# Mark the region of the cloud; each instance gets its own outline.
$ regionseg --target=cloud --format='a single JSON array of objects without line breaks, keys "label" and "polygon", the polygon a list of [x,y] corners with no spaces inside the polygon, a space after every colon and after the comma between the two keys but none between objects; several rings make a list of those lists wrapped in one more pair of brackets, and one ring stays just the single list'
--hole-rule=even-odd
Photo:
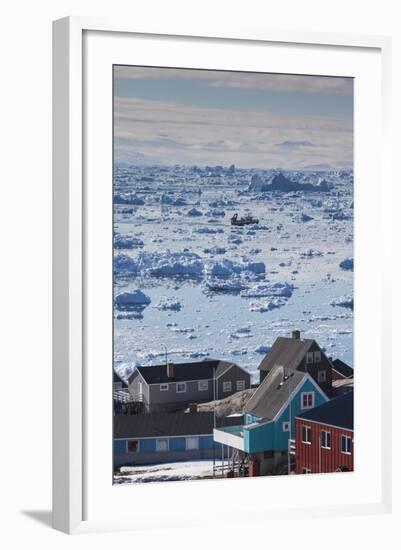
[{"label": "cloud", "polygon": [[343,118],[282,114],[242,109],[230,109],[199,107],[172,102],[116,97],[114,103],[115,126],[114,131],[116,160],[129,161],[131,155],[143,155],[149,162],[191,164],[233,164],[246,167],[271,167],[298,168],[306,164],[328,164],[341,167],[352,162],[353,136],[352,118]]},{"label": "cloud", "polygon": [[287,149],[296,149],[302,147],[316,147],[316,144],[315,144],[310,141],[292,141],[288,140],[280,143],[276,143],[274,147],[279,147]]},{"label": "cloud", "polygon": [[282,92],[294,92],[339,94],[350,96],[353,92],[353,79],[348,77],[340,77],[313,75],[299,75],[230,71],[223,71],[165,68],[122,66],[114,66],[114,78],[123,80],[152,79],[169,79],[173,78],[185,80],[189,79],[201,81],[208,86],[217,87]]}]

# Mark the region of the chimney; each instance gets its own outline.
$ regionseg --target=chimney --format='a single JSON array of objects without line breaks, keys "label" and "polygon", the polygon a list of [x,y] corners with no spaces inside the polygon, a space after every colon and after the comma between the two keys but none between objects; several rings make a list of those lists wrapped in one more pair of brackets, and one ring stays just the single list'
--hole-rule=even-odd
[{"label": "chimney", "polygon": [[173,378],[174,376],[174,366],[172,362],[168,362],[166,366],[166,373],[168,378]]},{"label": "chimney", "polygon": [[299,330],[296,330],[292,331],[292,338],[298,340],[300,340],[300,334],[301,334]]}]

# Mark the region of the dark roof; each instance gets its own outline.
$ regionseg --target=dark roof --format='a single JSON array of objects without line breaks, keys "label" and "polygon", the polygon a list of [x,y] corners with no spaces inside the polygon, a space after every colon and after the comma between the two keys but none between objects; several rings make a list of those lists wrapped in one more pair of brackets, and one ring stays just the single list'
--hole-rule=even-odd
[{"label": "dark roof", "polygon": [[354,372],[353,368],[346,364],[346,363],[339,359],[336,359],[331,361],[335,370],[340,374],[346,378],[353,377],[354,373]]},{"label": "dark roof", "polygon": [[306,373],[299,371],[289,371],[285,372],[284,368],[280,366],[276,366],[269,373],[256,391],[247,403],[244,412],[252,414],[261,418],[270,420],[274,419],[278,412],[288,399],[291,393],[306,375]]},{"label": "dark roof", "polygon": [[151,384],[197,380],[208,379],[212,379],[215,371],[215,376],[217,377],[236,364],[220,360],[211,359],[208,359],[198,362],[178,363],[173,365],[174,373],[174,377],[167,377],[166,364],[153,366],[137,367],[129,378],[130,384],[137,369],[147,384]]},{"label": "dark roof", "polygon": [[127,382],[114,370],[113,371],[113,382],[114,384],[118,383],[122,383],[125,386],[127,386]]},{"label": "dark roof", "polygon": [[278,337],[274,343],[269,353],[263,359],[259,366],[259,370],[264,371],[269,371],[276,365],[282,366],[288,369],[296,369],[313,343],[316,342],[312,339],[301,339],[282,337]]},{"label": "dark roof", "polygon": [[[196,435],[209,435],[213,433],[214,423],[214,417],[213,412],[205,412],[203,413],[158,413],[131,415],[118,415],[114,416],[114,439],[120,439],[150,437],[185,436]],[[229,417],[225,418],[216,418],[216,426],[228,426],[241,425],[243,422],[243,417]]]},{"label": "dark roof", "polygon": [[297,416],[300,418],[334,426],[336,427],[353,430],[354,426],[353,409],[353,391],[349,391],[343,395],[337,397],[326,403]]}]

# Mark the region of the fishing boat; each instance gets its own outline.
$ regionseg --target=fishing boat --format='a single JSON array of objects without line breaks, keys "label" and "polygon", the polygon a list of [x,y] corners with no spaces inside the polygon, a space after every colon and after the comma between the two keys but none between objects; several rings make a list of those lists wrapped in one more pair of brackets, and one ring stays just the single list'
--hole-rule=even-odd
[{"label": "fishing boat", "polygon": [[231,221],[231,225],[237,226],[241,226],[253,224],[258,224],[259,220],[253,217],[252,215],[248,214],[244,217],[238,218],[238,214],[236,213],[232,216]]}]

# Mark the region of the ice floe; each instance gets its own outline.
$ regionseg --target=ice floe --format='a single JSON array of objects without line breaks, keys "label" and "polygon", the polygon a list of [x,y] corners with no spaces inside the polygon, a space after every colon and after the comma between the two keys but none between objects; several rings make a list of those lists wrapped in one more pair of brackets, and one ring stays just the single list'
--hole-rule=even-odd
[{"label": "ice floe", "polygon": [[286,282],[282,283],[279,282],[275,283],[260,283],[255,285],[248,289],[242,291],[241,294],[242,297],[253,298],[268,297],[272,296],[290,298],[292,295],[294,289],[294,285]]},{"label": "ice floe", "polygon": [[128,306],[136,305],[140,306],[147,305],[151,303],[150,297],[143,293],[141,290],[137,289],[137,290],[123,292],[119,294],[115,297],[115,303],[119,306],[123,306],[130,305]]},{"label": "ice floe", "polygon": [[354,266],[354,263],[353,258],[347,258],[340,262],[339,267],[344,270],[354,271],[353,270]]},{"label": "ice floe", "polygon": [[140,239],[130,234],[123,235],[116,233],[114,236],[114,249],[128,249],[141,248],[144,246],[144,242]]},{"label": "ice floe", "polygon": [[344,296],[339,298],[335,299],[331,302],[331,305],[336,306],[342,307],[349,308],[353,310],[354,306],[354,300],[352,296]]},{"label": "ice floe", "polygon": [[188,211],[187,214],[188,216],[193,217],[198,217],[203,216],[203,213],[199,210],[194,207]]},{"label": "ice floe", "polygon": [[158,304],[157,303],[154,307],[162,311],[170,310],[173,311],[180,311],[182,307],[181,303],[178,299],[170,298],[163,297]]}]

